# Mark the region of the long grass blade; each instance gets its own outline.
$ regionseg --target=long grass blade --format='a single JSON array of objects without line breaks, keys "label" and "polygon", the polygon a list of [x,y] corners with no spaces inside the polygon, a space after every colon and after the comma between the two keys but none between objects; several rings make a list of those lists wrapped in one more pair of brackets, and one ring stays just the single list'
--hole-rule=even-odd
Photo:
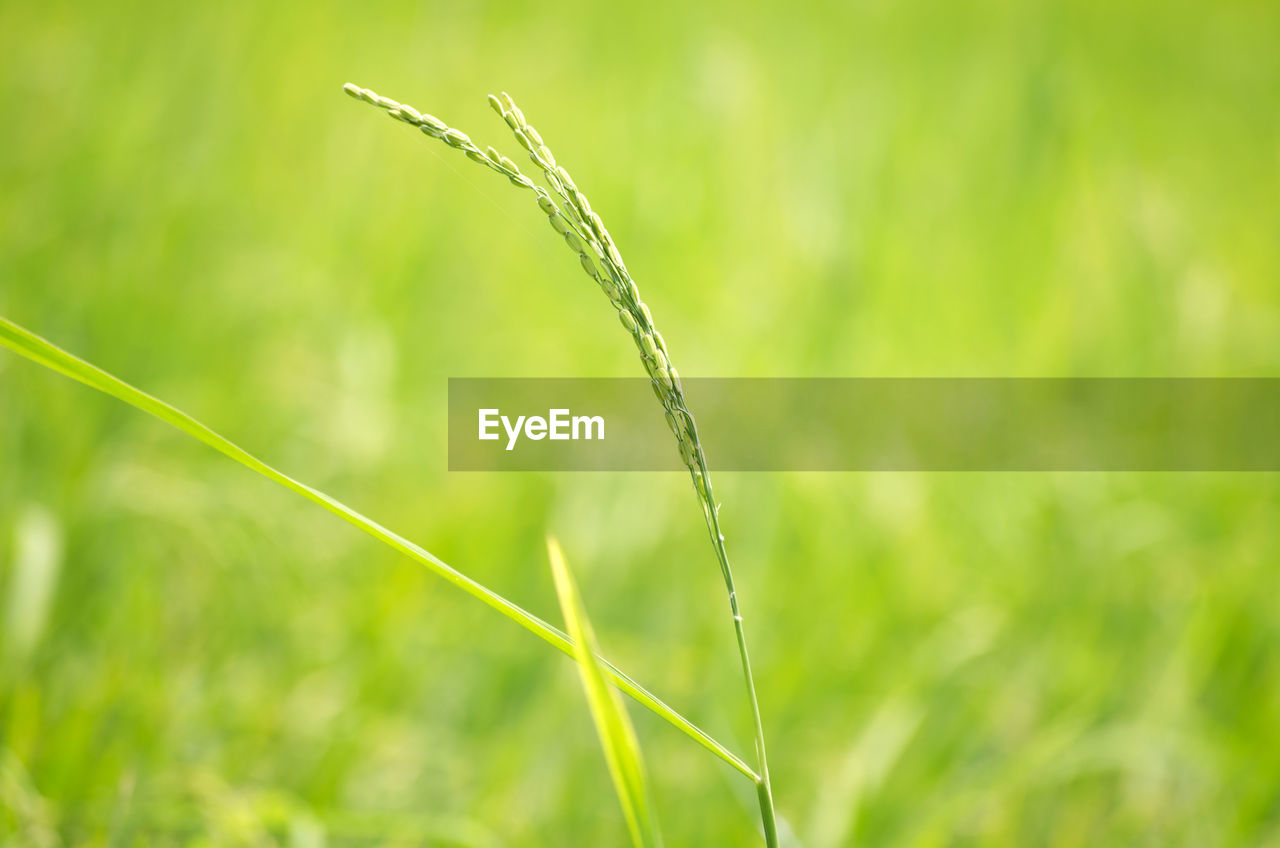
[{"label": "long grass blade", "polygon": [[607,680],[606,673],[597,660],[598,649],[593,631],[573,577],[556,540],[548,537],[548,550],[555,586],[567,629],[572,639],[580,677],[614,785],[635,848],[653,848],[662,844],[648,797],[647,784],[638,741],[623,703]]},{"label": "long grass blade", "polygon": [[[81,359],[22,327],[0,316],[0,344],[39,364],[123,401],[175,427],[261,475],[306,498],[426,567],[431,571],[569,656],[574,656],[574,644],[565,633],[458,571],[431,553],[328,495],[289,476],[262,461],[189,415]],[[758,776],[745,762],[716,740],[605,660],[598,658],[605,674],[624,692],[753,780]]]}]

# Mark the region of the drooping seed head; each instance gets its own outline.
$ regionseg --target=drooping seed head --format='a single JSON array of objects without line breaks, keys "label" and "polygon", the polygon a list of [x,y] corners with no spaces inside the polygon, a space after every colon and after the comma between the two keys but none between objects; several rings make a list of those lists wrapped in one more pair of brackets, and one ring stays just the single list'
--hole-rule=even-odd
[{"label": "drooping seed head", "polygon": [[[553,172],[544,169],[544,177],[547,183],[557,195],[563,196],[565,192],[562,184]],[[572,212],[572,207],[568,207]]]},{"label": "drooping seed head", "polygon": [[592,211],[586,203],[584,196],[583,202],[584,206],[587,210],[586,216],[589,220],[592,229],[601,240],[607,243],[612,241],[607,232],[599,215]]},{"label": "drooping seed head", "polygon": [[674,384],[670,374],[670,364],[665,354],[659,350],[655,355],[656,366],[663,381],[669,388],[674,389]]},{"label": "drooping seed head", "polygon": [[616,267],[620,268],[624,267],[621,256],[616,247],[611,241],[606,243],[606,253],[610,260]]},{"label": "drooping seed head", "polygon": [[696,459],[693,448],[690,442],[681,439],[678,443],[681,456],[687,466],[693,467],[696,463]]},{"label": "drooping seed head", "polygon": [[397,108],[390,113],[394,117],[404,122],[415,126],[421,123],[421,115],[412,107],[401,103]]},{"label": "drooping seed head", "polygon": [[445,142],[451,146],[457,148],[464,148],[472,144],[468,135],[458,130],[451,128],[447,128],[444,132],[442,137]]},{"label": "drooping seed head", "polygon": [[443,121],[348,82],[342,89],[350,96],[379,107],[397,120],[417,126],[424,134],[439,139],[474,160],[505,175],[513,185],[534,191],[540,209],[577,255],[584,272],[595,280],[618,312],[620,322],[636,342],[655,397],[662,403],[669,428],[673,430],[700,496],[710,502],[710,487],[700,470],[702,454],[691,416],[685,404],[680,378],[670,361],[665,340],[655,329],[649,307],[641,301],[639,293],[607,228],[566,169],[558,164],[539,132],[533,128],[507,92],[487,98],[490,106],[512,128],[517,140],[543,173],[553,194],[538,186],[519,170],[515,162],[492,147],[481,150],[466,134],[447,126]]},{"label": "drooping seed head", "polygon": [[448,129],[447,125],[442,121],[435,117],[427,114],[421,114],[420,119],[420,127],[422,131],[439,139]]}]

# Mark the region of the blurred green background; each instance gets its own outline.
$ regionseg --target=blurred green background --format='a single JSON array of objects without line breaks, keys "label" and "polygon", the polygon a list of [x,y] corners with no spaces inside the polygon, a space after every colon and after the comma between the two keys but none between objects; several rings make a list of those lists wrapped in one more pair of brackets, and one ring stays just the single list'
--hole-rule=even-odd
[{"label": "blurred green background", "polygon": [[[720,579],[687,478],[678,474],[446,474],[444,382],[451,376],[635,376],[640,363],[605,303],[523,194],[454,153],[341,94],[348,80],[417,106],[514,156],[519,151],[484,95],[509,89],[608,222],[686,376],[1277,376],[1280,362],[1280,9],[1273,3],[661,3],[199,4],[12,2],[1,13],[0,313],[190,412],[285,470],[338,496],[532,610],[559,622],[542,539],[560,536],[607,652],[641,681],[745,755],[751,742]],[[6,352],[0,359],[0,842],[6,845],[621,845],[626,835],[571,663],[388,549],[160,423]],[[1280,846],[1280,486],[1274,474],[882,474],[722,474],[716,483],[753,647],[779,808],[805,846]],[[751,786],[676,731],[634,708],[669,845],[757,845]]]}]

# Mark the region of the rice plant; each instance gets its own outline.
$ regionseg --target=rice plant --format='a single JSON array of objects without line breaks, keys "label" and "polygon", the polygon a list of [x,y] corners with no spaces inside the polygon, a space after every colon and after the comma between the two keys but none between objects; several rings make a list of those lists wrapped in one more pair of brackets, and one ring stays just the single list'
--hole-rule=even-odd
[{"label": "rice plant", "polygon": [[752,672],[743,619],[718,514],[705,453],[694,418],[687,405],[678,373],[672,364],[665,339],[655,327],[650,309],[643,301],[613,239],[584,194],[508,94],[489,95],[490,106],[502,117],[543,177],[547,187],[540,186],[519,170],[515,162],[490,146],[482,150],[465,134],[435,117],[349,82],[343,91],[463,153],[468,158],[506,177],[514,186],[532,191],[541,211],[577,257],[583,270],[605,294],[625,330],[631,335],[693,483],[726,589],[755,736],[756,760],[755,781],[765,839],[770,848],[779,844],[762,721]]}]

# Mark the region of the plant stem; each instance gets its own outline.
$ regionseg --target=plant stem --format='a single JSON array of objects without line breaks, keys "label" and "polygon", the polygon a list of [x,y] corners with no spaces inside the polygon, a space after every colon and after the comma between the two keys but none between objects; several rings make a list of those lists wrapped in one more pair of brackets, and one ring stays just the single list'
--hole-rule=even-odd
[{"label": "plant stem", "polygon": [[698,463],[705,489],[698,491],[712,544],[721,568],[729,602],[753,724],[757,762],[756,787],[767,848],[777,848],[778,840],[775,811],[767,760],[766,746],[760,710],[749,655],[742,616],[736,593],[736,589],[718,518],[718,509],[714,500],[709,471],[695,426],[694,438]]}]

